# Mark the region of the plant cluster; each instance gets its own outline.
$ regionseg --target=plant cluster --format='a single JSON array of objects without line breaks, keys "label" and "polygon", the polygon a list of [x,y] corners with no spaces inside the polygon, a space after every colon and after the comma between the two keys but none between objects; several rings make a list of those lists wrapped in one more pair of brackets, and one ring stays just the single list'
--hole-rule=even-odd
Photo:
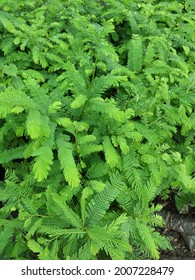
[{"label": "plant cluster", "polygon": [[5,176],[0,185],[0,259],[85,259],[158,259],[160,249],[170,248],[169,240],[159,234],[156,228],[163,225],[163,219],[155,213],[163,207],[155,201],[156,197],[167,200],[171,191],[177,192],[177,204],[179,210],[189,203],[193,204],[195,195],[194,160],[195,103],[194,48],[194,1],[163,1],[151,0],[147,1],[111,0],[97,1],[77,0],[19,1],[8,0],[0,2],[0,155],[0,163],[5,172]]}]

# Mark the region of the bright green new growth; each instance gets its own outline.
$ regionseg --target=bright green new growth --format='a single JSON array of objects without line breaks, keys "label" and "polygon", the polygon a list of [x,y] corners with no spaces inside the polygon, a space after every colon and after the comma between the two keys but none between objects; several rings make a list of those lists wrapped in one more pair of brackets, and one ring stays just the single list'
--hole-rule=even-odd
[{"label": "bright green new growth", "polygon": [[0,185],[0,259],[122,259],[160,259],[160,249],[170,249],[169,240],[159,234],[155,229],[163,224],[162,218],[155,213],[163,208],[156,201],[168,198],[170,190],[177,192],[177,203],[179,209],[190,203],[195,194],[194,163],[195,100],[194,59],[194,23],[193,19],[194,7],[193,1],[133,1],[123,0],[91,1],[81,0],[53,1],[19,1],[16,8],[13,0],[1,1],[0,24],[0,64],[1,68],[0,83],[0,163],[6,171],[5,179]]}]

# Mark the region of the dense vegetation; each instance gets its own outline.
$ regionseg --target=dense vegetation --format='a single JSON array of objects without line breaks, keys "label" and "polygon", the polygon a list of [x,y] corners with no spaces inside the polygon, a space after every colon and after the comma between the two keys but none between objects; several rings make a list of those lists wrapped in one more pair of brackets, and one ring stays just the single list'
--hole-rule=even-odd
[{"label": "dense vegetation", "polygon": [[140,1],[118,0],[72,0],[24,1],[0,0],[0,156],[1,172],[6,172],[0,186],[0,259],[7,259],[146,259],[158,259],[160,249],[170,248],[169,240],[159,234],[156,228],[162,226],[163,219],[155,213],[163,207],[158,202],[168,199],[171,192],[175,193],[178,210],[194,202],[195,192],[195,144],[194,140],[195,120],[194,32],[195,28],[194,17],[195,5],[193,0],[169,1],[146,0]]}]

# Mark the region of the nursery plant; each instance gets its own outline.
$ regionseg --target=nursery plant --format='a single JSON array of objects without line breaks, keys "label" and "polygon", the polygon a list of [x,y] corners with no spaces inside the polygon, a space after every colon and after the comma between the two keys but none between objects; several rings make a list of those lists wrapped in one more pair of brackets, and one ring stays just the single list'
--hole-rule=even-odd
[{"label": "nursery plant", "polygon": [[161,202],[167,200],[171,192],[175,193],[177,206],[179,211],[189,204],[195,205],[194,152],[195,113],[194,38],[194,1],[156,1],[106,0],[102,1],[72,0],[24,1],[0,0],[0,161],[3,177],[0,185],[0,259],[78,260],[107,259],[160,259],[160,249],[171,249],[169,239],[161,235],[157,229],[165,223],[158,213],[163,207]]}]

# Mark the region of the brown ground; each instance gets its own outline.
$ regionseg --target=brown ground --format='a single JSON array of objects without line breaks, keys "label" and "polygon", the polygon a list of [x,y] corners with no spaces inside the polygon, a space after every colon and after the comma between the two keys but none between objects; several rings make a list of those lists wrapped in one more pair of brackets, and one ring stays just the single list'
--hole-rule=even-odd
[{"label": "brown ground", "polygon": [[161,254],[161,260],[195,260],[195,252],[191,252],[187,247],[184,241],[180,235],[177,232],[168,230],[164,230],[164,235],[168,236],[172,238],[171,244],[173,248],[173,250],[171,251],[162,251]]}]

